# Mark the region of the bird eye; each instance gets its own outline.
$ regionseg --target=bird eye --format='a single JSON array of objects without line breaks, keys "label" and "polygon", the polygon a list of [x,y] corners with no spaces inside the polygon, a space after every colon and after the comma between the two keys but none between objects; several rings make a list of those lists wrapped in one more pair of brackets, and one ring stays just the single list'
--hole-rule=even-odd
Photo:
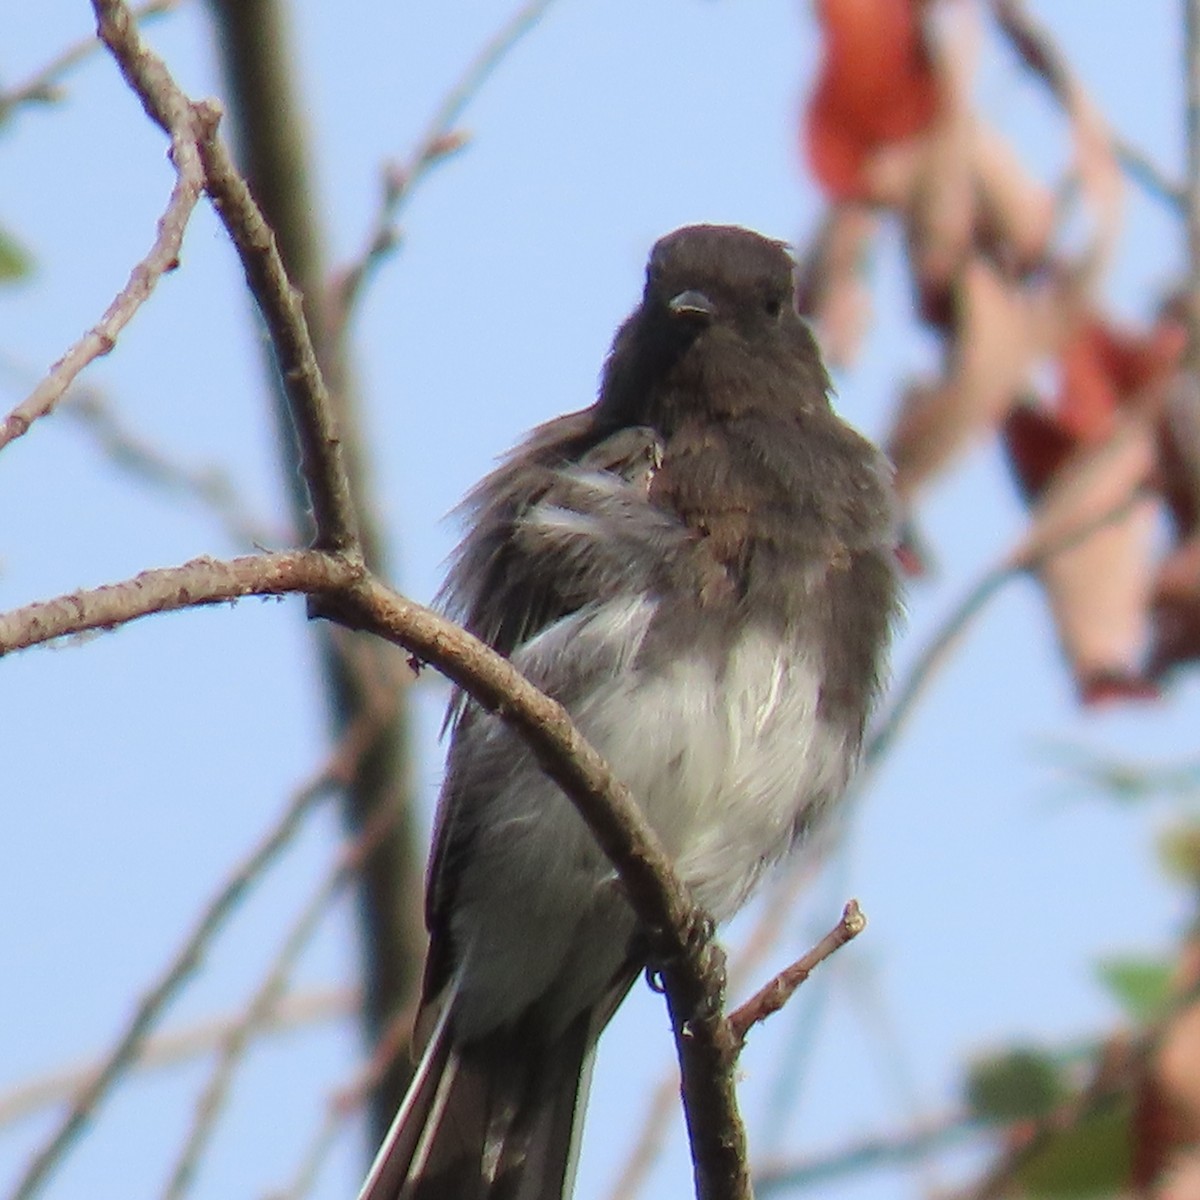
[{"label": "bird eye", "polygon": [[778,318],[782,310],[782,301],[777,297],[769,297],[765,303],[765,310],[768,316],[772,318]]}]

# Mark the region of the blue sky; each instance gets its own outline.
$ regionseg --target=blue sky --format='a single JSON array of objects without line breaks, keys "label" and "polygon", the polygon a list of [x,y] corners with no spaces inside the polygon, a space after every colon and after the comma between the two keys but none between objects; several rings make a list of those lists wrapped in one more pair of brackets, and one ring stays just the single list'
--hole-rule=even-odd
[{"label": "blue sky", "polygon": [[[431,598],[456,530],[444,514],[526,427],[591,400],[612,331],[637,299],[646,250],[660,234],[687,221],[730,221],[802,241],[820,209],[796,155],[797,114],[817,57],[811,12],[794,0],[558,0],[464,117],[471,145],[424,182],[405,215],[403,247],[370,289],[355,332],[367,427],[399,586],[421,601]],[[1168,947],[1187,911],[1153,865],[1153,842],[1168,814],[1086,800],[1054,774],[1047,746],[1063,742],[1158,761],[1194,754],[1200,687],[1193,678],[1156,706],[1084,715],[1076,710],[1038,591],[1023,580],[1010,586],[971,631],[868,793],[839,871],[813,886],[774,962],[780,966],[833,921],[849,894],[860,898],[871,926],[829,971],[819,1020],[812,1001],[755,1036],[743,1064],[752,1143],[765,1145],[775,1075],[796,1039],[809,1039],[799,1111],[785,1122],[789,1155],[892,1127],[953,1103],[961,1058],[1007,1039],[1062,1040],[1108,1025],[1117,1014],[1088,965],[1101,954]],[[21,655],[0,664],[0,797],[7,825],[0,847],[0,1089],[105,1046],[205,898],[325,752],[322,715],[300,603],[247,602]],[[70,75],[63,104],[19,112],[0,136],[0,222],[29,245],[39,269],[27,286],[0,290],[0,405],[6,408],[101,313],[151,239],[172,181],[164,141],[100,54]],[[88,373],[146,439],[189,464],[221,464],[268,522],[283,512],[247,300],[225,235],[202,205],[188,232],[182,263],[123,335],[116,351]],[[459,69],[511,10],[503,3],[339,6],[296,0],[293,32],[310,110],[324,225],[335,264],[357,253],[373,215],[380,162],[405,154]],[[233,547],[208,512],[150,491],[114,470],[75,423],[55,417],[0,456],[0,608]],[[1031,7],[1048,23],[1117,129],[1176,175],[1183,164],[1178,5],[1039,2]],[[286,1179],[329,1091],[352,1073],[358,1038],[351,1024],[270,1042],[250,1058],[196,1196],[257,1196]],[[936,488],[924,514],[943,574],[912,592],[894,669],[900,677],[956,598],[1017,534],[1022,518],[994,449],[980,450]],[[114,1099],[46,1195],[155,1196],[206,1073],[197,1065],[135,1080]],[[317,817],[171,1011],[171,1026],[237,1007],[333,854],[336,821]],[[581,1200],[607,1195],[647,1090],[670,1059],[662,1001],[640,987],[602,1043],[579,1189]],[[875,324],[860,366],[836,380],[840,410],[868,433],[881,434],[899,382],[933,361],[934,348],[913,323],[894,238],[879,248]],[[1141,314],[1183,267],[1181,236],[1162,207],[1130,188],[1129,221],[1106,293],[1118,314]],[[999,52],[982,61],[979,100],[1039,171],[1053,177],[1070,150],[1043,92]],[[0,78],[20,80],[91,26],[83,0],[43,0],[6,11]],[[150,38],[193,95],[219,91],[202,7],[192,4],[155,26]],[[302,987],[346,980],[355,966],[348,910],[328,921],[298,971]],[[439,688],[420,692],[419,775],[427,800],[437,787]],[[0,1190],[52,1124],[45,1115],[0,1129]],[[321,1179],[318,1196],[350,1194],[362,1146],[346,1136]],[[912,1195],[916,1176],[879,1174],[823,1194]],[[684,1191],[688,1173],[677,1136],[655,1182]]]}]

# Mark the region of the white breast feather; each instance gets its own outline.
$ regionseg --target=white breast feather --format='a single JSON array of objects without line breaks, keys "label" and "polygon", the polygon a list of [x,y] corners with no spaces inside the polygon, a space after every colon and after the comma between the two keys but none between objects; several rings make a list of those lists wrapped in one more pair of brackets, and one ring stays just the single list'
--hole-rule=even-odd
[{"label": "white breast feather", "polygon": [[[562,675],[594,679],[585,703],[571,707],[576,724],[637,798],[699,904],[721,922],[740,908],[764,867],[788,850],[800,819],[842,792],[850,767],[847,737],[818,717],[818,666],[805,647],[754,628],[743,633],[721,670],[701,652],[652,671],[634,663],[655,612],[654,600],[630,595],[582,610],[548,628],[514,655],[515,666],[547,686]],[[619,901],[614,875],[571,805],[516,741],[490,801],[486,825],[461,880],[454,930],[465,953],[461,1020],[473,1024],[473,996],[479,997],[478,1019],[489,1025],[517,1013],[561,973],[572,978],[571,993],[587,1004],[620,964],[625,947],[620,925],[633,921]],[[491,716],[484,737],[513,739]]]}]

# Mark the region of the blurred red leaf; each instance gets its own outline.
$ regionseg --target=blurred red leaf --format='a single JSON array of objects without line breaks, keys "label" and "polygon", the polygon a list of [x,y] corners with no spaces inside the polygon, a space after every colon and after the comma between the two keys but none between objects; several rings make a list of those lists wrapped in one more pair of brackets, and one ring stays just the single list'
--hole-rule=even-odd
[{"label": "blurred red leaf", "polygon": [[818,81],[807,111],[803,150],[815,176],[830,197],[838,200],[868,198],[864,166],[878,148],[910,137],[928,128],[939,106],[939,88],[922,21],[927,4],[922,0],[820,0],[817,13],[822,27],[824,56]]}]

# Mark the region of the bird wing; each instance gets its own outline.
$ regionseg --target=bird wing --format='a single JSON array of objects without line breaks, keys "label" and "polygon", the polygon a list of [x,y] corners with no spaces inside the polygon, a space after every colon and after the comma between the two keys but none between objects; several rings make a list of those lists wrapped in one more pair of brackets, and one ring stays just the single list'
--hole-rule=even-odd
[{"label": "bird wing", "polygon": [[[649,503],[650,482],[662,455],[662,438],[649,427],[627,427],[606,434],[596,431],[586,410],[543,425],[469,496],[464,506],[472,525],[457,554],[440,600],[448,612],[503,654],[516,655],[532,682],[569,705],[564,686],[605,668],[601,660],[619,648],[595,645],[596,638],[556,637],[554,629],[611,600],[655,590],[675,549],[693,536],[676,515]],[[448,773],[437,815],[427,901],[427,919],[433,938],[425,976],[425,1002],[431,1002],[447,983],[451,967],[450,938],[442,917],[451,910],[456,876],[453,864],[467,856],[476,830],[474,784],[460,786],[465,779],[476,780],[490,740],[472,729],[480,714],[457,692],[447,718],[455,726]],[[519,652],[535,641],[560,647],[547,656]]]},{"label": "bird wing", "polygon": [[645,504],[653,472],[661,459],[662,441],[653,429],[629,426],[606,435],[595,428],[590,409],[543,424],[470,493],[460,510],[469,525],[438,599],[445,611],[502,654],[510,655],[520,644],[591,600],[622,585],[620,555],[662,535],[663,519]]}]

